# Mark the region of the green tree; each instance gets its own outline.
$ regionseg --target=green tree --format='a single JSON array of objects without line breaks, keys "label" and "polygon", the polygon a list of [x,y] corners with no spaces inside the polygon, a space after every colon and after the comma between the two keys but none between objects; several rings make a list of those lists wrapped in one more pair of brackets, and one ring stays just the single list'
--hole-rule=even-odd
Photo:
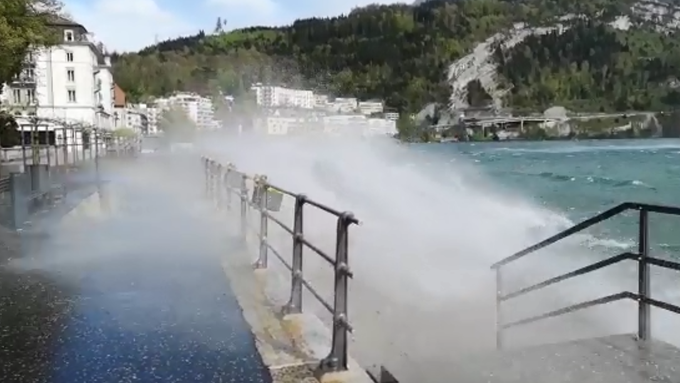
[{"label": "green tree", "polygon": [[184,110],[174,106],[163,111],[160,116],[158,124],[159,129],[169,141],[182,142],[190,141],[193,137],[197,128],[195,123],[190,118]]},{"label": "green tree", "polygon": [[57,36],[48,24],[60,12],[62,4],[56,0],[1,0],[0,5],[0,58],[0,84],[5,83],[21,72],[25,58],[30,49],[54,44]]},{"label": "green tree", "polygon": [[0,112],[0,147],[7,148],[16,146],[21,144],[21,134],[18,129],[18,126],[14,118],[11,114],[1,111]]},{"label": "green tree", "polygon": [[113,131],[113,135],[115,138],[126,139],[130,139],[138,136],[138,135],[133,129],[125,127],[121,127]]}]

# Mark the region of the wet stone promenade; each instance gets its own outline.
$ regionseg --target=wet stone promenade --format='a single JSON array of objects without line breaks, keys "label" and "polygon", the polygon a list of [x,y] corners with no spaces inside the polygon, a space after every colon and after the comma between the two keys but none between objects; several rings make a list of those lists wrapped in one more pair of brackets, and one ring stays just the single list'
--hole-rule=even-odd
[{"label": "wet stone promenade", "polygon": [[[58,208],[18,236],[4,229],[0,234],[0,248],[2,252],[0,272],[0,383],[34,383],[215,382],[268,383],[272,380],[255,348],[253,338],[220,264],[229,239],[194,212],[186,199],[199,198],[200,190],[193,196],[180,197],[165,190],[163,182],[146,178],[143,168],[109,170],[105,176],[115,205],[110,214],[72,218],[57,226]],[[85,195],[70,195],[68,203],[74,204]]]}]

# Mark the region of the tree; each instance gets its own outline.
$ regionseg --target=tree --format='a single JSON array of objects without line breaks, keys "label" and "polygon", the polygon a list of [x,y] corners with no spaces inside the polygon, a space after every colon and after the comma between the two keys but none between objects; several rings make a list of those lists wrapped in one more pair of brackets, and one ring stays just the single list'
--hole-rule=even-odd
[{"label": "tree", "polygon": [[159,130],[163,132],[164,136],[169,140],[179,142],[191,140],[197,128],[195,123],[187,114],[183,109],[174,106],[161,112],[158,125]]},{"label": "tree", "polygon": [[133,129],[125,127],[121,127],[113,131],[113,135],[115,138],[126,139],[130,139],[138,136],[138,135]]},{"label": "tree", "polygon": [[24,60],[29,50],[54,44],[57,40],[57,36],[49,25],[50,20],[57,16],[61,10],[62,4],[56,0],[1,0],[0,5],[0,58],[0,84],[5,83],[21,72]]},{"label": "tree", "polygon": [[21,144],[21,134],[18,129],[18,125],[14,117],[10,114],[4,111],[0,111],[0,147],[4,148],[13,147]]},{"label": "tree", "polygon": [[405,141],[411,141],[417,139],[419,130],[415,123],[414,119],[406,115],[401,115],[396,124],[398,133],[398,138]]}]

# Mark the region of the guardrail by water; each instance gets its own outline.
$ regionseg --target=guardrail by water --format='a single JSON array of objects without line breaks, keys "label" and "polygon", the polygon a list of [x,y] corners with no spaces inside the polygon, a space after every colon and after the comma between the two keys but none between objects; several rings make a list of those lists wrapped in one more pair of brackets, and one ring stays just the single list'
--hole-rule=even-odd
[{"label": "guardrail by water", "polygon": [[[333,316],[332,339],[328,356],[319,362],[318,372],[322,373],[346,371],[348,367],[348,333],[353,330],[347,318],[348,308],[348,284],[353,275],[349,267],[348,254],[348,238],[349,226],[360,223],[351,213],[339,211],[302,195],[271,184],[265,176],[251,176],[238,171],[232,164],[223,165],[215,161],[204,157],[202,163],[204,168],[206,193],[221,207],[226,207],[229,211],[234,198],[239,202],[240,212],[240,236],[245,239],[249,229],[248,218],[248,209],[253,208],[259,213],[259,229],[256,233],[259,238],[259,253],[254,268],[268,268],[269,251],[291,272],[291,294],[288,302],[283,308],[283,314],[300,314],[303,309],[303,288],[307,289]],[[305,206],[313,207],[337,217],[335,255],[330,256],[308,240],[304,235],[303,212]],[[303,246],[310,249],[334,268],[334,299],[332,304],[326,301],[308,281],[303,278]],[[274,248],[267,238],[269,222],[273,222],[291,235],[293,242],[291,254],[292,261],[289,263],[283,255],[283,250]],[[295,199],[294,215],[292,227],[274,216],[270,212],[279,210],[285,196]],[[247,187],[250,180],[253,184],[252,191]]]},{"label": "guardrail by water", "polygon": [[[667,206],[626,202],[588,219],[549,238],[512,255],[491,266],[496,274],[496,346],[499,350],[504,346],[503,331],[510,328],[531,323],[599,305],[626,299],[631,299],[638,302],[638,326],[637,337],[641,340],[652,340],[650,311],[653,306],[672,312],[680,314],[680,307],[651,297],[651,287],[650,265],[680,271],[680,263],[653,257],[649,253],[649,212],[669,215],[680,216],[680,208]],[[504,292],[502,268],[507,265],[565,238],[630,210],[639,211],[638,229],[638,252],[626,252],[561,275],[543,281],[512,292]],[[625,291],[568,306],[563,308],[527,318],[507,323],[503,321],[502,303],[518,297],[575,277],[589,273],[618,263],[625,260],[632,260],[638,262],[638,289],[636,293]]]}]

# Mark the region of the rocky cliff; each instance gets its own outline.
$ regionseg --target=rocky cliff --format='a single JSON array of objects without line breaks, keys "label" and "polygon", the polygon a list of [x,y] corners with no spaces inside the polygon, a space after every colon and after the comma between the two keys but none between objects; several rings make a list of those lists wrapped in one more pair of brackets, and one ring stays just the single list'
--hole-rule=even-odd
[{"label": "rocky cliff", "polygon": [[[479,80],[485,91],[492,97],[494,106],[498,110],[503,107],[503,97],[510,89],[506,87],[499,86],[500,82],[497,75],[497,64],[493,57],[493,52],[499,45],[504,49],[510,49],[525,40],[528,36],[548,33],[556,30],[560,33],[568,28],[571,20],[577,19],[579,15],[565,15],[554,26],[540,27],[535,27],[522,23],[515,24],[512,29],[492,36],[475,47],[472,52],[451,64],[448,70],[448,80],[451,87],[450,110],[458,110],[468,107],[467,96],[467,86],[470,81]],[[664,1],[658,0],[644,0],[635,3],[624,13],[611,19],[609,23],[612,27],[623,30],[643,26],[652,26],[661,33],[677,30],[680,26],[680,3],[673,0]]]}]

